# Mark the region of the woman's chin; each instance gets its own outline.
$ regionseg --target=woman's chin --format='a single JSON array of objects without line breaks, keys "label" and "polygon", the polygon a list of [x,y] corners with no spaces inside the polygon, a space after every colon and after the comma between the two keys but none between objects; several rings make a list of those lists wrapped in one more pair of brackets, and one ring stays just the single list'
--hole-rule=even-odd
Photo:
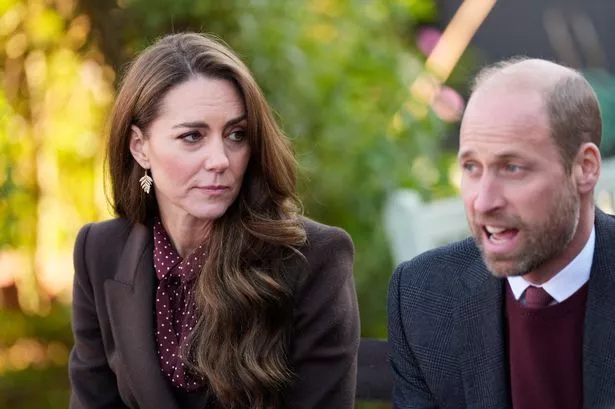
[{"label": "woman's chin", "polygon": [[216,205],[209,205],[205,207],[202,206],[191,209],[187,209],[187,213],[192,217],[199,220],[204,221],[212,221],[217,219],[223,216],[227,210],[229,206],[225,205],[218,204]]}]

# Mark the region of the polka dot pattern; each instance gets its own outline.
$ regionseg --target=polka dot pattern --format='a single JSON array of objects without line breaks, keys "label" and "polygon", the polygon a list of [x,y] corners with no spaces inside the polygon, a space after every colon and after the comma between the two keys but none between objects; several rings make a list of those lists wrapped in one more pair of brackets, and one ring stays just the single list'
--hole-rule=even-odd
[{"label": "polka dot pattern", "polygon": [[184,259],[180,257],[159,219],[154,225],[154,265],[159,282],[156,294],[155,316],[157,327],[156,337],[158,348],[158,355],[162,371],[174,387],[187,391],[193,391],[203,386],[203,380],[193,375],[185,368],[181,353],[189,335],[196,323],[196,310],[194,300],[195,280],[202,267],[205,251],[202,244]]}]

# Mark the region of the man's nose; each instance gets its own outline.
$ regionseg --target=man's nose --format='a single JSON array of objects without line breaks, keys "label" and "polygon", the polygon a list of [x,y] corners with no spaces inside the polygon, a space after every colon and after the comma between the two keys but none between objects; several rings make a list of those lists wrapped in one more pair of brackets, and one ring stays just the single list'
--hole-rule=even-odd
[{"label": "man's nose", "polygon": [[492,212],[503,207],[505,203],[505,200],[502,194],[501,189],[497,181],[491,176],[486,175],[481,178],[478,184],[475,198],[473,204],[474,210],[475,212],[484,214]]}]

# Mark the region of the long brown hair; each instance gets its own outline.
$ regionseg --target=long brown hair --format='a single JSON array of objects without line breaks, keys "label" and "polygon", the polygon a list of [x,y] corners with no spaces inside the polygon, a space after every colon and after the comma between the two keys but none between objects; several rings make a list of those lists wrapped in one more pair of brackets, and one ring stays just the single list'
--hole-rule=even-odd
[{"label": "long brown hair", "polygon": [[207,259],[197,281],[195,295],[199,317],[187,345],[189,368],[204,377],[222,405],[233,407],[265,408],[279,405],[284,388],[293,380],[287,357],[292,320],[292,284],[297,278],[288,276],[284,263],[296,254],[306,239],[296,195],[296,164],[288,138],[280,130],[262,93],[246,66],[226,47],[211,37],[194,33],[182,33],[164,37],[148,48],[130,65],[118,94],[111,117],[107,162],[109,169],[113,204],[116,214],[137,223],[148,223],[157,212],[155,198],[140,189],[138,181],[143,172],[130,153],[129,144],[131,124],[145,131],[158,114],[162,99],[171,88],[197,75],[228,80],[235,85],[243,97],[246,109],[251,157],[239,195],[224,215],[215,221],[209,234]]}]

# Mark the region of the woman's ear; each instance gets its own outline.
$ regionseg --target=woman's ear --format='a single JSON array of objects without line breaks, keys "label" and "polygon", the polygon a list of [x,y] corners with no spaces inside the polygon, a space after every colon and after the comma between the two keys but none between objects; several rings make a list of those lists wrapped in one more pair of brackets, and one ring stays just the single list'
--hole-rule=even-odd
[{"label": "woman's ear", "polygon": [[595,186],[600,176],[601,156],[599,149],[594,143],[584,143],[580,149],[573,170],[576,183],[579,193],[584,194],[593,192]]},{"label": "woman's ear", "polygon": [[139,127],[132,125],[129,146],[130,150],[133,157],[139,164],[143,169],[149,169],[150,167],[148,151],[149,144],[148,143]]}]

